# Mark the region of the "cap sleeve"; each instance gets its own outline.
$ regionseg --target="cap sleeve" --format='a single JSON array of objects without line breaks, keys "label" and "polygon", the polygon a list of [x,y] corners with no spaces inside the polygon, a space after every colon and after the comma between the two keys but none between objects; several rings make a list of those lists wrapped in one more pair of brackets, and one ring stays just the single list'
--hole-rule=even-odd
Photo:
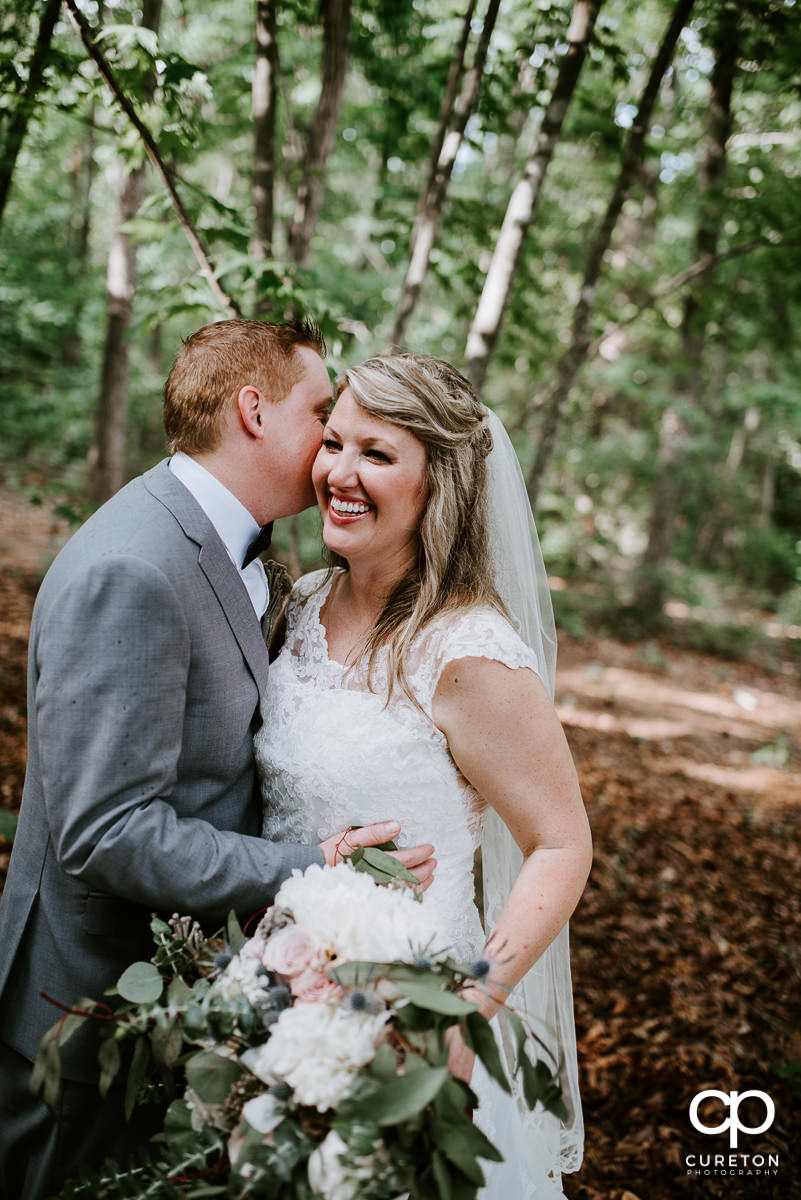
[{"label": "cap sleeve", "polygon": [[535,652],[524,642],[508,620],[502,614],[491,608],[477,608],[444,615],[437,620],[424,639],[419,651],[416,680],[421,686],[415,689],[420,703],[430,716],[433,697],[443,671],[449,662],[468,657],[478,657],[500,662],[511,669],[529,668],[542,678],[542,672]]},{"label": "cap sleeve", "polygon": [[305,604],[318,588],[328,574],[327,570],[323,568],[300,577],[293,586],[286,607],[286,617],[288,634],[294,632]]}]

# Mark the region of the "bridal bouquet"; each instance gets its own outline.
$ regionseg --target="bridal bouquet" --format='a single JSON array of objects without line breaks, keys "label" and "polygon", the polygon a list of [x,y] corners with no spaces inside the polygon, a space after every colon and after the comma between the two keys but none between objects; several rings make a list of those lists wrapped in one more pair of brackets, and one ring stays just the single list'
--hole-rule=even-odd
[{"label": "bridal bouquet", "polygon": [[[61,1194],[65,1196],[205,1196],[388,1200],[403,1193],[421,1200],[471,1200],[484,1181],[479,1159],[500,1160],[501,1155],[470,1119],[476,1097],[448,1068],[447,1030],[456,1025],[500,1087],[510,1090],[490,1025],[459,992],[487,975],[488,963],[461,965],[452,960],[435,911],[402,883],[377,884],[397,871],[397,863],[376,851],[358,852],[352,861],[333,867],[312,866],[288,879],[248,940],[232,919],[225,938],[206,939],[189,918],[151,922],[158,949],[151,963],[134,963],[117,982],[122,1002],[103,1024],[100,1051],[101,1090],[107,1089],[122,1067],[124,1042],[134,1040],[125,1096],[129,1110],[157,1086],[173,1096],[153,1160],[122,1173],[114,1168]],[[561,1112],[558,1082],[543,1062],[533,1062],[524,1049],[526,1032],[511,1013],[518,1042],[518,1065],[527,1102]],[[58,1046],[88,1014],[74,1012],[42,1039],[35,1080],[51,1101],[57,1089]]]}]

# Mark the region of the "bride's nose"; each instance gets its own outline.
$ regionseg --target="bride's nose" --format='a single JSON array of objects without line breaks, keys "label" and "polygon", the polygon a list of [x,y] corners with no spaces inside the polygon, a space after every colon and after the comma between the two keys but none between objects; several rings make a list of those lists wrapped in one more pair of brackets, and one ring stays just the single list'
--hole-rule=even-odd
[{"label": "bride's nose", "polygon": [[329,488],[334,487],[344,488],[357,486],[359,481],[357,466],[357,456],[346,449],[342,449],[335,457],[328,471],[327,480]]}]

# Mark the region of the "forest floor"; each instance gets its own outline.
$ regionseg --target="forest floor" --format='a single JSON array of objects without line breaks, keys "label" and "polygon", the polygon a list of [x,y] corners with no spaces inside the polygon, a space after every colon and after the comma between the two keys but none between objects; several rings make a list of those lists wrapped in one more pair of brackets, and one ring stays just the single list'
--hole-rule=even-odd
[{"label": "forest floor", "polygon": [[[755,665],[722,660],[672,647],[659,639],[630,644],[591,637],[561,641],[558,707],[576,760],[594,834],[595,862],[587,890],[571,924],[575,996],[587,1144],[584,1169],[564,1182],[569,1200],[675,1200],[741,1196],[790,1200],[801,1195],[801,683],[791,665],[767,673]],[[8,864],[11,815],[20,801],[25,763],[25,668],[28,626],[37,584],[63,533],[44,512],[0,491],[0,874]],[[768,1094],[775,1105],[775,1122],[758,1137],[741,1132],[738,1151],[730,1150],[728,1134],[702,1135],[691,1126],[687,1110],[696,1093],[708,1089],[740,1093],[754,1088]],[[689,1173],[687,1155],[725,1157],[705,1170],[751,1172],[721,1175]],[[754,1098],[739,1107],[742,1124],[762,1125],[766,1107]],[[700,1113],[707,1126],[719,1124],[730,1111],[708,1100]],[[730,1165],[729,1154],[750,1154],[749,1164]]]}]

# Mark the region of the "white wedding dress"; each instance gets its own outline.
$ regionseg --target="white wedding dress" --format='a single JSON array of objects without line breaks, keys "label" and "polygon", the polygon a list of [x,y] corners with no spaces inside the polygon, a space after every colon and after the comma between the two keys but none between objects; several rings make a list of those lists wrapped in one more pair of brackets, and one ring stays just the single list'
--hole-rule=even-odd
[{"label": "white wedding dress", "polygon": [[[288,603],[286,643],[271,669],[254,751],[267,804],[262,835],[272,840],[317,843],[339,830],[393,817],[402,823],[399,846],[433,843],[438,866],[423,902],[436,904],[449,932],[454,958],[475,961],[486,939],[475,903],[473,865],[484,822],[483,802],[458,769],[430,712],[441,671],[450,660],[483,656],[511,667],[537,670],[536,656],[501,615],[489,607],[448,614],[434,621],[419,637],[407,662],[407,677],[420,709],[398,688],[386,705],[386,675],[379,662],[370,692],[363,675],[330,659],[320,613],[331,586],[323,571],[304,576],[295,586]],[[549,1175],[548,1166],[558,1160],[559,1122],[543,1112],[536,1135],[523,1130],[514,1100],[500,1089],[477,1062],[471,1084],[479,1100],[475,1121],[505,1156],[502,1164],[484,1163],[487,1186],[480,1193],[482,1200],[552,1200],[563,1196],[559,1176]]]}]

